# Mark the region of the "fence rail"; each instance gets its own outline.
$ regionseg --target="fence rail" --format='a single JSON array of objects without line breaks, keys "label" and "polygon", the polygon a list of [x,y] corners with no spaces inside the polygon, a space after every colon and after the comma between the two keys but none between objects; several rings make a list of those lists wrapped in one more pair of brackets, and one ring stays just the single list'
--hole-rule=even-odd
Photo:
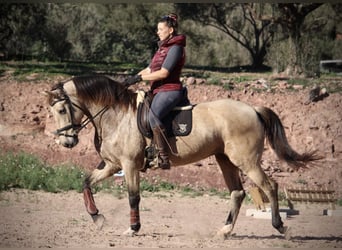
[{"label": "fence rail", "polygon": [[335,209],[335,204],[337,200],[334,195],[335,195],[335,190],[330,189],[326,188],[315,189],[313,188],[286,188],[285,186],[284,190],[288,204],[291,209],[293,209],[293,202],[312,203],[328,204],[333,208],[331,209]]}]

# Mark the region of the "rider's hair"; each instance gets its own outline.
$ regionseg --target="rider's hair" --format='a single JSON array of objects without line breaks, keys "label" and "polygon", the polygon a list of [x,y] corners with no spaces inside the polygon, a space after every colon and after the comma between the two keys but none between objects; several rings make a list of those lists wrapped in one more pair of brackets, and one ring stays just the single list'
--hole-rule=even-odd
[{"label": "rider's hair", "polygon": [[173,31],[173,35],[177,35],[178,29],[178,24],[177,20],[178,18],[177,14],[173,13],[171,13],[162,17],[161,18],[159,21],[159,22],[163,22],[166,23],[169,28],[173,28],[174,32]]}]

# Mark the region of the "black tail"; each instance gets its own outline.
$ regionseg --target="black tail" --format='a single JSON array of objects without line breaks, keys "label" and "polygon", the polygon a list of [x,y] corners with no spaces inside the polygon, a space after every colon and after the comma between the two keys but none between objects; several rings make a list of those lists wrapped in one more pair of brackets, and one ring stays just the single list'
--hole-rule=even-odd
[{"label": "black tail", "polygon": [[279,159],[286,161],[290,166],[297,168],[301,167],[305,167],[307,163],[319,160],[323,158],[323,157],[317,155],[317,150],[302,153],[302,154],[297,153],[289,144],[286,136],[284,128],[277,114],[270,109],[265,107],[255,107],[256,111],[259,117],[264,125],[266,136],[270,145],[275,152]]}]

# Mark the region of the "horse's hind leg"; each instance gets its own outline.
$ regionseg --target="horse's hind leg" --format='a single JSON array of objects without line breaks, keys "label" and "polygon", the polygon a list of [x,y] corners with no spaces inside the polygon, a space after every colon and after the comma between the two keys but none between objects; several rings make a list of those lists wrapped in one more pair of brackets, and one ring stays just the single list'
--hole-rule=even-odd
[{"label": "horse's hind leg", "polygon": [[249,178],[259,187],[262,189],[270,201],[272,214],[272,226],[277,229],[280,233],[286,233],[286,227],[284,227],[279,213],[278,196],[278,184],[267,176],[262,169],[260,165],[256,165],[256,167],[251,169],[246,173]]},{"label": "horse's hind leg", "polygon": [[231,207],[225,225],[217,234],[225,238],[230,235],[233,229],[239,213],[242,202],[245,196],[245,192],[244,192],[239,173],[239,169],[233,164],[225,154],[216,154],[216,159],[221,169],[227,186],[231,194],[231,198],[230,205]]}]

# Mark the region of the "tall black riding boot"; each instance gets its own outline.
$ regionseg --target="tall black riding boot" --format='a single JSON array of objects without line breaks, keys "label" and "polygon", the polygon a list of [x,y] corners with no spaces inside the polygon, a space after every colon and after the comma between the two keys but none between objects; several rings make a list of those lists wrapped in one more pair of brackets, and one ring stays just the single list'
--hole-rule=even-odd
[{"label": "tall black riding boot", "polygon": [[166,152],[167,144],[163,136],[164,133],[164,135],[166,134],[165,130],[166,129],[161,126],[159,127],[152,128],[154,138],[157,148],[158,152],[159,150],[159,155],[158,164],[160,168],[165,169],[170,169],[170,165],[168,153]]}]

